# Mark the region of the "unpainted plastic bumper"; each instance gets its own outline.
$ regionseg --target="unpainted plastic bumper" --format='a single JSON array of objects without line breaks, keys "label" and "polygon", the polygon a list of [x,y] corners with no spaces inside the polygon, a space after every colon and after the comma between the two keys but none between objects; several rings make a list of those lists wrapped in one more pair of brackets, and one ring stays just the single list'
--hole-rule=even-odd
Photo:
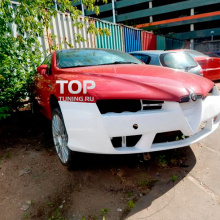
[{"label": "unpainted plastic bumper", "polygon": [[[220,119],[220,96],[216,86],[214,88],[212,96],[209,96],[204,99],[200,99],[195,102],[191,101],[186,103],[170,102],[164,102],[162,109],[160,110],[140,111],[135,113],[131,112],[101,114],[96,104],[94,103],[67,102],[59,102],[63,116],[68,135],[68,145],[71,150],[76,151],[89,153],[112,154],[126,154],[148,152],[177,148],[190,145],[204,138],[216,130],[219,125]],[[111,137],[130,136],[133,135],[143,135],[135,146],[131,147],[126,147],[114,148],[111,142]],[[183,140],[153,144],[154,139],[157,133],[169,132],[180,130],[187,138]],[[198,131],[202,123],[206,122],[205,126],[199,133]],[[134,123],[138,125],[138,129],[133,128]]]}]

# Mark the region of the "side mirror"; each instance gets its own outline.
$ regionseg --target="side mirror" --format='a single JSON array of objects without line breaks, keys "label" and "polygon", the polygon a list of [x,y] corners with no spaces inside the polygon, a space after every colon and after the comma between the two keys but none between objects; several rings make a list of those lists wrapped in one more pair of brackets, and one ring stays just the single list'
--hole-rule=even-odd
[{"label": "side mirror", "polygon": [[37,67],[37,72],[43,75],[47,73],[48,71],[48,66],[46,64],[42,64],[44,65],[39,65],[41,66]]}]

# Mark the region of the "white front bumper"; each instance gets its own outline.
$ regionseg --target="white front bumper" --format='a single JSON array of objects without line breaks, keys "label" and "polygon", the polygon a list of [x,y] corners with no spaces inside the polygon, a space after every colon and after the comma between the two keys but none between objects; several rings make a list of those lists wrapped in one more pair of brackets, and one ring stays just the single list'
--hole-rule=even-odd
[{"label": "white front bumper", "polygon": [[[64,119],[65,124],[68,135],[68,145],[71,150],[81,152],[107,154],[124,154],[148,152],[170,149],[187,146],[198,141],[212,133],[219,126],[220,118],[220,96],[217,88],[214,88],[213,95],[207,97],[203,100],[200,99],[195,102],[182,103],[182,104],[175,102],[164,102],[162,110],[156,110],[140,111],[135,113],[131,112],[101,114],[96,104],[94,103],[67,102],[59,102]],[[154,144],[152,144],[157,133],[170,132],[180,130],[184,135],[189,137],[183,140]],[[111,142],[111,137],[130,136],[133,135],[143,135],[134,147],[126,147],[114,148]],[[207,122],[205,127],[199,133],[198,131],[202,122]],[[138,125],[138,129],[133,128],[134,123]],[[214,120],[217,115],[218,117]]]}]

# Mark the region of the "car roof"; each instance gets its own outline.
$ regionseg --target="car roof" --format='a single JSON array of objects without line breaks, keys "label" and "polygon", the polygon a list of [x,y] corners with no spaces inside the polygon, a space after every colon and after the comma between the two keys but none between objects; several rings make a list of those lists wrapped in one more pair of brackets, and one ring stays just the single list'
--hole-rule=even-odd
[{"label": "car roof", "polygon": [[157,50],[146,50],[144,51],[138,51],[130,52],[130,54],[139,54],[154,55],[158,55],[158,56],[162,54],[175,52],[177,51],[171,51]]},{"label": "car roof", "polygon": [[169,51],[176,52],[182,52],[180,51],[185,52],[189,52],[194,51],[196,50],[188,49],[174,49]]}]

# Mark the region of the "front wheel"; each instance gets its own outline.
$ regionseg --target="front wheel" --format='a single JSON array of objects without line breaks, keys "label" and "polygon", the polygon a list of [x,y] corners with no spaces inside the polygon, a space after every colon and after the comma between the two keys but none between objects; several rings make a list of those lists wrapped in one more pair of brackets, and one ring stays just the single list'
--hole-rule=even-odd
[{"label": "front wheel", "polygon": [[52,130],[53,140],[57,154],[62,164],[68,167],[69,169],[72,165],[72,159],[73,153],[68,147],[68,137],[65,126],[64,122],[60,108],[54,108],[52,112]]}]

